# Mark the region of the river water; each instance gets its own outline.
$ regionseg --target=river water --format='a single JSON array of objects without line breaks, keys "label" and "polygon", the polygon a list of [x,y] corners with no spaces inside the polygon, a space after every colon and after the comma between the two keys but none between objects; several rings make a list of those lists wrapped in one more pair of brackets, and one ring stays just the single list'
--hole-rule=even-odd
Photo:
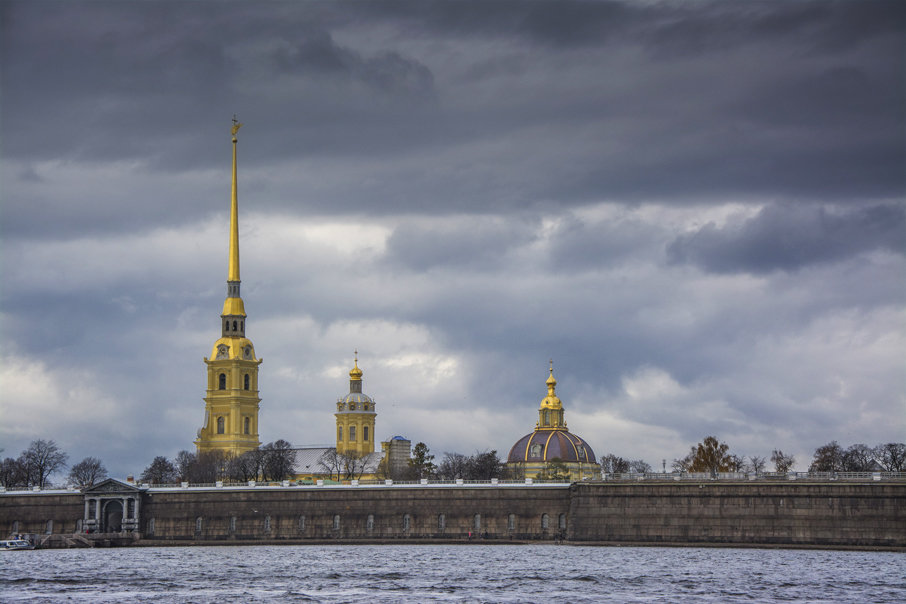
[{"label": "river water", "polygon": [[8,602],[314,602],[630,602],[906,602],[906,554],[891,552],[698,548],[545,546],[539,545],[240,546],[52,550],[0,552],[0,601]]}]

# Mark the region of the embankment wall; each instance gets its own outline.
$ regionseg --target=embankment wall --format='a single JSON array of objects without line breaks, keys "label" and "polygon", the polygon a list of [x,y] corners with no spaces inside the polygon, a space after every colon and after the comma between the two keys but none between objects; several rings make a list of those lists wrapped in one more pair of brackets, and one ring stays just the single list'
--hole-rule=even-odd
[{"label": "embankment wall", "polygon": [[[469,535],[518,540],[567,538],[573,542],[680,544],[733,544],[813,546],[906,547],[906,482],[824,483],[708,482],[612,482],[559,485],[494,486],[282,487],[183,489],[147,489],[141,495],[140,520],[142,541],[209,543],[237,541],[372,540],[464,539]],[[86,506],[80,493],[0,493],[0,533],[66,534],[77,531]]]},{"label": "embankment wall", "polygon": [[790,482],[780,483],[758,482],[726,483],[706,481],[681,483],[637,484],[618,482],[574,485],[571,489],[569,539],[609,542],[758,544],[813,545],[822,546],[906,546],[906,482],[823,483]]}]

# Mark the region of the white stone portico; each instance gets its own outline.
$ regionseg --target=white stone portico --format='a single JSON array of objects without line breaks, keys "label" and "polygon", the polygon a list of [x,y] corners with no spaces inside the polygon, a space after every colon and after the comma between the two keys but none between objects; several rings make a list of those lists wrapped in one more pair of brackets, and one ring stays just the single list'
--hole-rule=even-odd
[{"label": "white stone portico", "polygon": [[84,504],[83,530],[90,533],[110,533],[131,532],[138,531],[140,524],[140,508],[143,489],[114,479],[108,478],[100,483],[83,490]]}]

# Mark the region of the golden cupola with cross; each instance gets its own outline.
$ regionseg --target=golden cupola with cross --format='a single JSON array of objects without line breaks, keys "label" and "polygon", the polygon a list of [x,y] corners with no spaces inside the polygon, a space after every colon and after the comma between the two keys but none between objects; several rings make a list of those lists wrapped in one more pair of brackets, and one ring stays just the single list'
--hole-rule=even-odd
[{"label": "golden cupola with cross", "polygon": [[349,393],[343,397],[337,400],[336,423],[337,429],[336,450],[340,454],[358,458],[375,452],[374,435],[376,415],[375,404],[372,398],[362,392],[362,380],[363,372],[357,365],[357,350],[355,356],[354,368],[350,370]]},{"label": "golden cupola with cross", "polygon": [[205,424],[198,430],[196,443],[197,453],[221,451],[229,455],[238,455],[257,448],[260,444],[258,433],[258,416],[260,400],[258,389],[258,370],[262,361],[256,357],[254,346],[246,336],[246,313],[240,291],[240,277],[237,179],[237,133],[241,125],[234,117],[232,129],[232,178],[227,293],[221,315],[221,337],[214,343],[210,358],[204,358],[207,369],[207,387],[205,400]]},{"label": "golden cupola with cross", "polygon": [[591,447],[584,439],[568,430],[564,417],[564,410],[561,400],[556,394],[557,381],[553,374],[553,361],[551,361],[549,375],[546,381],[547,395],[541,400],[538,418],[534,431],[524,436],[515,443],[508,454],[507,464],[517,475],[522,474],[527,478],[573,481],[596,478],[600,478],[600,468]]}]

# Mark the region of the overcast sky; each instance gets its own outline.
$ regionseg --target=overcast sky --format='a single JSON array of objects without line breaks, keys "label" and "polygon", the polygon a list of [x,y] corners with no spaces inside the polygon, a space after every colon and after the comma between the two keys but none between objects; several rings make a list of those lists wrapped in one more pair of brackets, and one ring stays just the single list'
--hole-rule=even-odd
[{"label": "overcast sky", "polygon": [[97,455],[115,477],[142,471],[154,457],[190,449],[203,420],[206,371],[226,290],[232,115],[239,117],[239,195],[243,296],[248,314],[247,332],[260,356],[260,438],[302,445],[333,443],[335,400],[348,391],[348,374],[357,348],[366,392],[377,400],[377,436],[425,441],[435,454],[495,449],[502,455],[534,426],[552,358],[569,429],[586,439],[599,457],[610,452],[660,467],[712,434],[742,455],[796,454],[796,469],[806,470],[815,448],[828,442],[875,444],[906,439],[906,8],[903,2],[349,2],[16,2],[0,1],[0,330],[0,456],[16,456],[35,438],[54,439],[75,461]]}]

